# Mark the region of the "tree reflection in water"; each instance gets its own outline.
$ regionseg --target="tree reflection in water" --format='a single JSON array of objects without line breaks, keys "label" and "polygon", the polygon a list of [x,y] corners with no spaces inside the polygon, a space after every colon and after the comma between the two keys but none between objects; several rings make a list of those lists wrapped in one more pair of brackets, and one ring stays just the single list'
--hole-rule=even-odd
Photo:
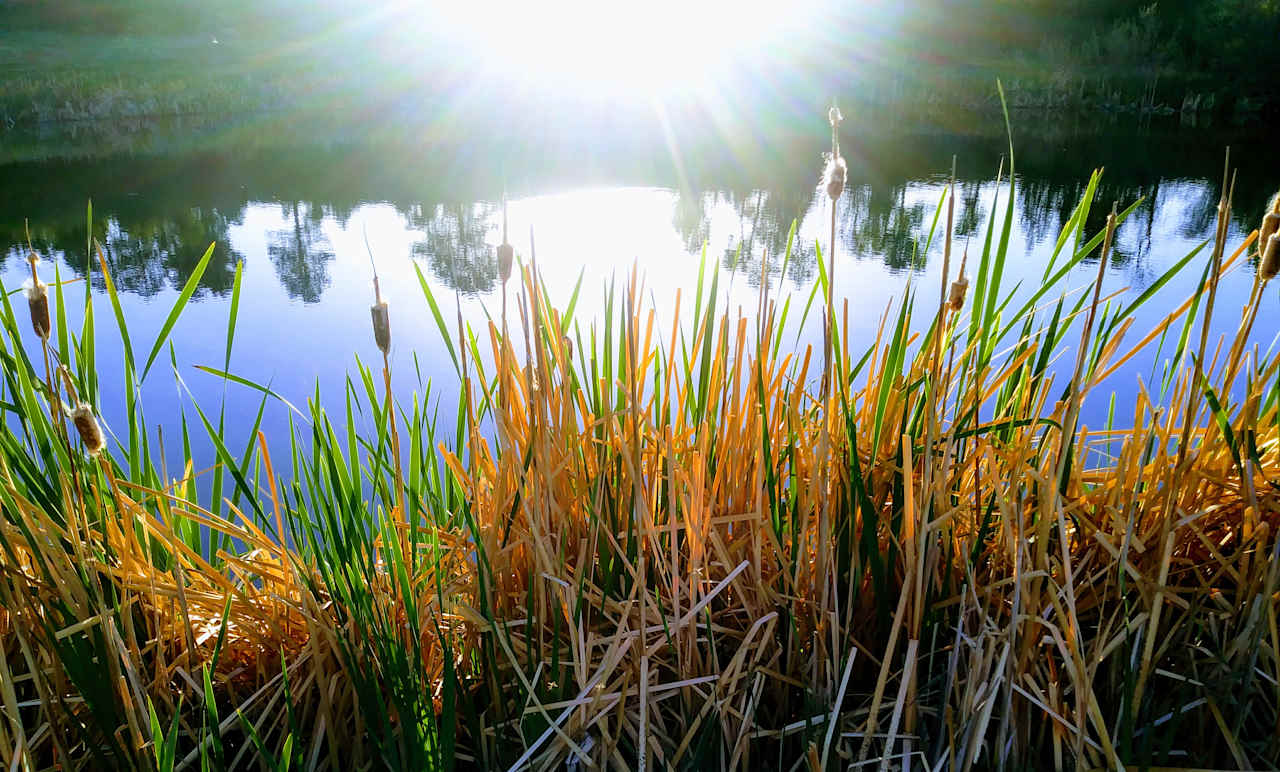
[{"label": "tree reflection in water", "polygon": [[425,237],[411,247],[412,255],[425,261],[430,271],[439,281],[465,295],[492,292],[497,281],[498,269],[494,248],[488,244],[488,235],[493,229],[493,216],[498,210],[497,204],[481,202],[472,204],[453,203],[430,206],[417,205],[411,208],[406,218],[411,228],[422,231]]},{"label": "tree reflection in water", "polygon": [[281,204],[282,216],[291,223],[291,227],[272,232],[267,252],[281,283],[290,297],[308,303],[317,303],[330,282],[329,267],[335,255],[322,229],[324,215],[321,207],[305,202],[295,201]]},{"label": "tree reflection in water", "polygon": [[[324,235],[360,227],[361,208],[388,201],[418,235],[409,250],[443,284],[467,295],[493,292],[497,279],[494,239],[500,186],[475,153],[426,153],[421,146],[351,144],[337,162],[331,148],[291,147],[253,150],[237,145],[234,152],[7,164],[0,192],[0,267],[10,266],[27,252],[23,218],[29,219],[36,250],[63,263],[63,277],[90,272],[95,286],[103,286],[96,255],[86,254],[85,198],[95,196],[93,230],[119,290],[145,297],[183,286],[211,241],[217,246],[197,293],[219,295],[229,292],[238,260],[269,260],[287,296],[309,303],[321,301],[341,250]],[[1019,136],[1013,208],[1021,239],[1015,254],[1051,245],[1098,165],[1107,168],[1084,229],[1100,231],[1111,202],[1142,202],[1121,230],[1112,257],[1114,268],[1139,285],[1160,268],[1150,251],[1170,237],[1193,241],[1211,236],[1221,177],[1223,143],[1231,141],[1234,157],[1264,159],[1263,141],[1181,132],[1124,134],[1115,128],[1068,129],[1051,137]],[[712,259],[756,285],[762,276],[806,286],[816,278],[815,240],[826,241],[826,196],[816,196],[816,169],[794,159],[818,159],[818,144],[808,156],[802,147],[782,166],[733,159],[716,165],[691,161],[677,173],[658,162],[626,165],[628,158],[602,157],[583,181],[572,179],[573,165],[554,158],[505,171],[530,193],[599,182],[601,172],[619,164],[618,184],[662,189],[674,197],[669,224],[689,254],[699,255],[705,242],[713,245]],[[840,259],[877,261],[893,272],[917,269],[934,256],[920,254],[953,153],[959,157],[954,237],[980,249],[989,221],[1006,211],[1008,166],[998,189],[992,181],[1008,150],[1004,137],[937,133],[905,134],[895,131],[851,133],[850,178],[837,210]],[[1235,188],[1234,228],[1248,231],[1257,225],[1276,176],[1272,161],[1241,169]],[[792,221],[802,222],[784,277],[780,277]],[[264,204],[280,213],[263,224]]]}]

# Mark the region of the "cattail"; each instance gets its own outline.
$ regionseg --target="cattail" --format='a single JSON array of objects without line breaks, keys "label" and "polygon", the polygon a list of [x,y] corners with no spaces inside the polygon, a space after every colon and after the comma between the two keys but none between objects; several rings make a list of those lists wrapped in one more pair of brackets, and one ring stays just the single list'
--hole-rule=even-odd
[{"label": "cattail", "polygon": [[32,326],[37,336],[47,340],[50,334],[51,326],[47,285],[34,276],[23,284],[23,289],[28,301]]},{"label": "cattail", "polygon": [[1259,230],[1258,249],[1260,256],[1264,251],[1270,237],[1280,230],[1280,193],[1277,193],[1271,200]]},{"label": "cattail", "polygon": [[571,359],[573,355],[574,347],[572,339],[567,334],[562,336],[562,344],[565,354],[566,359]]},{"label": "cattail", "polygon": [[30,250],[27,256],[27,260],[30,265],[31,277],[23,284],[23,289],[28,301],[33,329],[40,338],[47,340],[50,334],[51,327],[47,287],[39,278],[37,268],[41,258],[34,250]]},{"label": "cattail", "polygon": [[514,252],[513,246],[507,243],[503,243],[498,248],[498,258],[499,276],[502,283],[505,284],[510,278],[513,264]]},{"label": "cattail", "polygon": [[958,312],[963,307],[969,282],[966,276],[962,275],[951,283],[949,294],[948,303],[952,311]]},{"label": "cattail", "polygon": [[1260,274],[1263,281],[1268,281],[1280,272],[1280,233],[1272,233],[1268,238],[1262,253],[1262,257],[1259,269]]},{"label": "cattail", "polygon": [[83,444],[90,455],[96,456],[105,448],[105,442],[104,435],[91,407],[85,403],[80,403],[72,412],[73,422],[80,435]]},{"label": "cattail", "polygon": [[370,307],[375,340],[377,347],[385,354],[389,354],[391,336],[389,320],[389,308],[386,301],[380,300]]},{"label": "cattail", "polygon": [[511,274],[514,256],[514,249],[509,242],[507,233],[508,229],[506,197],[504,192],[502,205],[503,209],[503,226],[502,243],[497,250],[500,281],[505,285],[509,279]]},{"label": "cattail", "polygon": [[824,184],[829,197],[833,201],[839,198],[843,191],[847,175],[847,165],[842,156],[833,156],[827,163],[824,175]]},{"label": "cattail", "polygon": [[828,113],[828,118],[832,131],[832,147],[824,173],[824,185],[831,200],[837,200],[843,191],[847,175],[847,167],[839,149],[839,125],[844,119],[838,107],[833,104]]}]

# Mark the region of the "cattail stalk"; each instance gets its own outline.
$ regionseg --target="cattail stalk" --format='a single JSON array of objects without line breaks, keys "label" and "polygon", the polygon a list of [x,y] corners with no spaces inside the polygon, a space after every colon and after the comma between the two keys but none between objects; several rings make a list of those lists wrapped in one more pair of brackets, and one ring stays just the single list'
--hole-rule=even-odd
[{"label": "cattail stalk", "polygon": [[[31,277],[24,285],[24,293],[28,301],[32,328],[41,342],[45,371],[45,380],[49,396],[48,408],[52,419],[64,441],[70,446],[70,441],[66,433],[65,417],[59,401],[58,385],[53,376],[53,366],[49,343],[51,324],[47,286],[40,279],[37,269],[40,258],[32,246],[29,227],[24,219],[24,228],[27,244]],[[78,490],[78,480],[75,484]]]},{"label": "cattail stalk", "polygon": [[840,153],[838,128],[843,119],[838,107],[834,103],[827,113],[832,132],[832,147],[824,172],[824,186],[831,202],[831,212],[827,283],[826,323],[824,347],[824,365],[822,383],[822,395],[826,396],[829,386],[829,371],[833,364],[834,340],[835,335],[834,320],[834,274],[836,251],[836,236],[837,202],[844,189],[847,175],[847,166]]},{"label": "cattail stalk", "polygon": [[[1148,620],[1134,693],[1133,704],[1140,704],[1152,669],[1155,640],[1159,625],[1173,552],[1173,536],[1171,525],[1176,497],[1171,495],[1167,499],[1162,515],[1159,545],[1161,550],[1156,592]],[[1218,219],[1211,261],[1208,292],[1197,355],[1189,375],[1193,380],[1203,363],[1222,265],[1234,189],[1234,178],[1230,176],[1230,147],[1226,151],[1222,191],[1217,210]],[[1172,475],[1182,475],[1188,456],[1192,423],[1200,404],[1199,400],[1188,397],[1175,462],[1171,470]]]},{"label": "cattail stalk", "polygon": [[[507,316],[507,283],[510,278],[514,260],[514,250],[508,239],[507,199],[504,191],[502,203],[503,211],[503,234],[502,243],[497,249],[499,276],[502,284],[501,315],[501,337],[502,347],[500,351],[499,374],[499,405],[504,411],[507,404],[507,383],[508,375],[506,363],[508,329]],[[499,415],[497,429],[501,438],[505,430],[505,416]]]},{"label": "cattail stalk", "polygon": [[33,329],[39,338],[47,343],[51,330],[51,326],[47,286],[40,279],[37,268],[40,258],[31,245],[29,229],[24,222],[28,249],[27,259],[30,267],[31,278],[24,284],[24,293],[28,301],[31,321]]},{"label": "cattail stalk", "polygon": [[[375,343],[383,355],[384,365],[383,369],[387,418],[392,448],[395,476],[394,484],[395,492],[395,500],[405,524],[411,526],[410,514],[407,507],[397,424],[394,410],[389,356],[391,337],[388,303],[381,296],[380,285],[372,252],[366,235],[365,240],[371,263],[376,302],[371,306],[371,318]],[[408,559],[407,546],[403,538],[400,547],[403,556]]]}]

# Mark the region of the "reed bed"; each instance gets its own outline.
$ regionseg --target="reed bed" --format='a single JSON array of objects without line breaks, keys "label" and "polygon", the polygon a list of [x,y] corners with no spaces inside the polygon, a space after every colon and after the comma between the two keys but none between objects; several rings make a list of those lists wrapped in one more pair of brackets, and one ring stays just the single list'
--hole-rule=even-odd
[{"label": "reed bed", "polygon": [[[559,306],[540,277],[537,253],[516,257],[504,231],[502,313],[479,328],[449,317],[421,274],[422,290],[456,366],[461,396],[447,429],[428,408],[431,389],[397,398],[391,388],[393,310],[378,296],[371,315],[383,372],[361,363],[338,403],[314,396],[303,411],[252,379],[229,372],[240,280],[230,302],[226,361],[204,370],[260,397],[295,416],[286,448],[193,403],[176,437],[149,432],[138,396],[208,260],[207,254],[143,361],[136,353],[105,262],[95,258],[124,348],[127,386],[119,395],[99,388],[94,341],[102,322],[86,287],[81,330],[67,329],[71,284],[52,276],[53,315],[36,337],[2,292],[4,426],[0,433],[0,645],[0,761],[10,768],[282,769],[709,769],[1258,768],[1280,764],[1280,504],[1280,355],[1251,345],[1265,274],[1244,309],[1215,308],[1219,278],[1258,259],[1257,234],[1229,244],[1230,192],[1219,203],[1217,234],[1141,292],[1103,296],[1101,280],[1124,209],[1088,231],[1100,171],[1066,223],[1039,288],[1019,292],[1005,283],[1013,197],[973,254],[953,255],[951,195],[938,204],[944,268],[940,287],[912,286],[884,312],[874,346],[851,351],[848,301],[837,301],[829,252],[810,297],[777,297],[763,280],[756,307],[740,313],[722,304],[720,269],[703,264],[693,296],[674,298],[676,322],[660,330],[637,271],[607,288],[601,318],[574,319],[578,288]],[[1081,425],[1081,405],[1103,380],[1154,349],[1166,369],[1099,428]],[[1132,329],[1135,310],[1157,296],[1172,310],[1150,331]],[[102,400],[122,399],[128,419],[95,441]],[[1170,301],[1160,291],[1184,270],[1200,276],[1194,295]],[[191,452],[193,433],[208,436],[217,462],[203,470]],[[795,330],[822,324],[823,350],[793,345]],[[1234,335],[1211,336],[1211,319],[1240,313]],[[1097,268],[1084,292],[1066,291],[1081,266]],[[165,444],[182,443],[183,468],[168,468]]]}]

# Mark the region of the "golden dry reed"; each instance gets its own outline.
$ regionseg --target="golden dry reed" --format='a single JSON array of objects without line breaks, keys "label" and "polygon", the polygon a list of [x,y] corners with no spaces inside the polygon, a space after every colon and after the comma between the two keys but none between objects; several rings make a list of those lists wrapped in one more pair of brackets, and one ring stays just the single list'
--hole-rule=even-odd
[{"label": "golden dry reed", "polygon": [[[347,447],[317,404],[290,455],[295,480],[280,477],[264,436],[219,465],[257,496],[200,503],[195,465],[148,474],[102,450],[102,433],[87,407],[72,413],[80,440],[25,444],[12,420],[0,472],[4,516],[0,592],[0,760],[12,768],[283,768],[499,768],[900,769],[1250,767],[1276,764],[1280,695],[1280,539],[1280,415],[1275,387],[1280,359],[1248,345],[1261,294],[1255,291],[1235,333],[1213,341],[1208,322],[1220,278],[1243,268],[1257,234],[1230,246],[1220,226],[1204,281],[1150,330],[1137,330],[1097,285],[1021,315],[1002,349],[985,255],[967,305],[964,271],[921,325],[909,305],[891,304],[865,360],[851,352],[847,307],[830,307],[832,355],[821,365],[810,349],[788,350],[784,307],[763,288],[756,317],[723,311],[714,291],[675,299],[677,322],[659,330],[637,273],[606,297],[611,311],[585,328],[570,323],[544,292],[535,258],[519,267],[515,334],[492,322],[453,353],[474,377],[463,383],[457,444],[435,443],[416,401],[401,411],[373,385],[365,379],[379,431]],[[1105,426],[1080,425],[1081,405],[1111,376],[1162,339],[1183,340],[1160,383],[1143,383]],[[1099,259],[1101,275],[1122,211],[1071,260]],[[16,395],[25,405],[59,389],[53,379]],[[1046,367],[1065,346],[1085,352],[1071,368]],[[375,345],[386,353],[389,325],[374,305]],[[407,436],[407,474],[388,455]],[[1080,209],[1065,228],[1084,228]]]}]

